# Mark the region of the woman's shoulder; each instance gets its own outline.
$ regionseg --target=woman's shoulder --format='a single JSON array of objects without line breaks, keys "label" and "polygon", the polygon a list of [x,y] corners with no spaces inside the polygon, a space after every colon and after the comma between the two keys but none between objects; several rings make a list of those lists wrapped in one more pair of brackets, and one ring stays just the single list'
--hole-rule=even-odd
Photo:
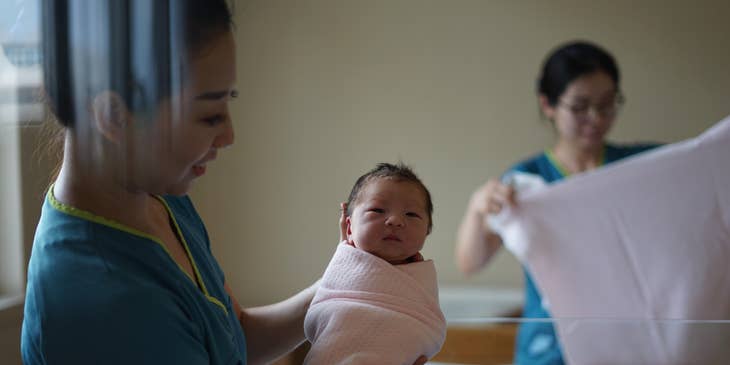
[{"label": "woman's shoulder", "polygon": [[132,287],[147,278],[164,277],[161,273],[175,267],[174,263],[164,260],[167,254],[154,237],[111,220],[59,203],[51,197],[46,198],[35,234],[28,271],[28,280],[31,285],[46,283],[41,289],[54,293],[59,289],[82,292],[86,290],[103,290],[111,280],[123,286],[125,281]]},{"label": "woman's shoulder", "polygon": [[507,170],[506,174],[517,172],[529,173],[534,174],[541,175],[541,171],[545,169],[548,165],[549,161],[544,151],[539,153],[536,153],[528,157],[521,160],[514,164]]},{"label": "woman's shoulder", "polygon": [[631,143],[606,143],[605,152],[605,160],[609,162],[645,152],[656,148],[662,146],[662,143],[652,142],[635,142]]},{"label": "woman's shoulder", "polygon": [[93,232],[93,217],[87,212],[82,211],[73,207],[65,205],[59,202],[48,192],[41,210],[41,215],[35,231],[33,247],[33,251],[52,249],[57,246],[72,243],[83,244],[92,241],[96,236]]}]

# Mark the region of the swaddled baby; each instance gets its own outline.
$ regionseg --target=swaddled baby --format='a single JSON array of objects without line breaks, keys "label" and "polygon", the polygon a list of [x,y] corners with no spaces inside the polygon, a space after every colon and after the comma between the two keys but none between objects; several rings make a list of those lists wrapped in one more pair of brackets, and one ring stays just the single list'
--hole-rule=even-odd
[{"label": "swaddled baby", "polygon": [[340,244],[325,273],[305,319],[305,333],[312,345],[305,361],[306,364],[413,364],[420,355],[431,357],[439,351],[445,338],[446,324],[438,304],[438,293],[435,267],[431,260],[424,260],[420,252],[432,226],[431,216],[433,208],[429,192],[408,166],[382,163],[357,180],[347,202],[347,239]]}]

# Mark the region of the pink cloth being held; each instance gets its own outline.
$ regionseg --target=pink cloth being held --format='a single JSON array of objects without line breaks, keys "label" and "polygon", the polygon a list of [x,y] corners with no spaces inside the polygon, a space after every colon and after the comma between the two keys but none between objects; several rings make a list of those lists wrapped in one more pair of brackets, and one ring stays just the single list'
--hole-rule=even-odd
[{"label": "pink cloth being held", "polygon": [[520,194],[517,205],[497,217],[495,223],[506,245],[526,266],[531,273],[553,316],[567,362],[574,364],[724,364],[730,360],[730,200],[730,116],[698,137],[664,147],[567,180],[558,184]]}]

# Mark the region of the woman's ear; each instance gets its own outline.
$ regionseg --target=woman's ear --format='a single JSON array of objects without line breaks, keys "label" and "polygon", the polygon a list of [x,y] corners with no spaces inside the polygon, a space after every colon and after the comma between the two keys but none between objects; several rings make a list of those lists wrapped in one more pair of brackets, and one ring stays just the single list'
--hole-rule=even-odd
[{"label": "woman's ear", "polygon": [[116,144],[120,143],[124,137],[125,131],[132,122],[132,117],[125,102],[118,93],[111,91],[105,91],[98,94],[94,99],[92,105],[92,110],[94,121],[94,125],[101,134],[108,140]]},{"label": "woman's ear", "polygon": [[543,94],[540,94],[538,98],[539,102],[540,110],[541,110],[543,114],[548,120],[553,121],[555,116],[556,110],[556,108],[551,105],[549,101],[547,96]]}]

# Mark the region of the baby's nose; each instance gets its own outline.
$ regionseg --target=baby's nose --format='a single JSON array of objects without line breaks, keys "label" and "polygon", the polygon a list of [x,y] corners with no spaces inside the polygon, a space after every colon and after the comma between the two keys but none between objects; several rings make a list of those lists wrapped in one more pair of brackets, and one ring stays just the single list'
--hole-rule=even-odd
[{"label": "baby's nose", "polygon": [[386,223],[387,225],[394,226],[399,226],[399,227],[404,225],[404,219],[398,215],[392,215],[387,218]]}]

